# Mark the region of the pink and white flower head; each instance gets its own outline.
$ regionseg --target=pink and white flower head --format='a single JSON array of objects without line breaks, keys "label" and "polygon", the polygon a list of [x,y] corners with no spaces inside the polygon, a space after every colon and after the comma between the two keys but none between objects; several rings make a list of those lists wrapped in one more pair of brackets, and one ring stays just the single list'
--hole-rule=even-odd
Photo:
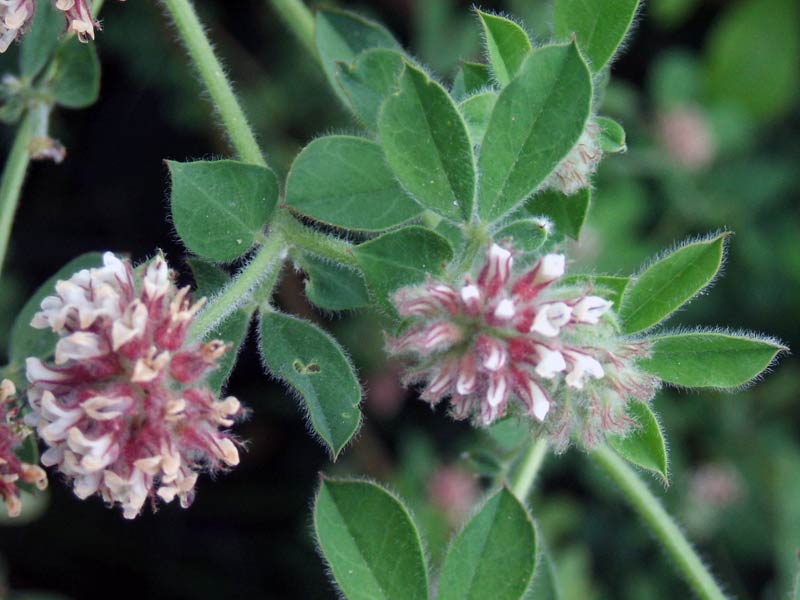
[{"label": "pink and white flower head", "polygon": [[16,40],[27,30],[33,17],[35,6],[34,0],[0,0],[0,53],[5,52],[11,44]]},{"label": "pink and white flower head", "polygon": [[40,329],[50,328],[59,335],[53,365],[32,357],[27,360],[28,396],[33,412],[27,416],[48,447],[41,460],[45,466],[56,466],[71,481],[76,495],[83,499],[98,492],[109,504],[120,504],[127,519],[137,517],[147,499],[170,502],[177,497],[184,508],[191,504],[199,469],[238,465],[239,457],[236,442],[226,430],[242,412],[237,398],[229,397],[220,402],[204,381],[228,347],[223,342],[187,343],[187,330],[205,301],[191,302],[187,288],[178,289],[162,255],[134,270],[130,262],[106,252],[102,267],[79,271],[68,280],[56,283],[56,295],[45,298],[30,325]]},{"label": "pink and white flower head", "polygon": [[90,5],[87,0],[55,0],[55,4],[56,8],[64,13],[67,23],[67,32],[74,32],[81,42],[87,42],[95,39],[95,28],[99,28],[98,23],[93,18]]},{"label": "pink and white flower head", "polygon": [[42,468],[36,465],[26,463],[17,456],[17,452],[26,437],[31,433],[30,429],[17,421],[18,410],[15,406],[16,388],[10,380],[6,379],[0,382],[0,498],[4,501],[9,517],[18,517],[22,508],[20,494],[19,483],[26,483],[35,485],[39,489],[45,489],[48,483],[46,474]]},{"label": "pink and white flower head", "polygon": [[[36,6],[36,0],[0,0],[0,53],[5,52],[13,41],[19,39],[27,30],[33,18]],[[99,29],[99,24],[92,16],[90,0],[52,0],[56,8],[64,13],[66,21],[66,31],[75,33],[81,42],[87,42],[95,39],[95,29]]]},{"label": "pink and white flower head", "polygon": [[625,413],[630,398],[648,402],[657,388],[657,380],[640,372],[634,362],[648,352],[645,343],[620,340],[611,310],[612,303],[584,288],[562,283],[566,262],[563,254],[546,254],[527,270],[515,276],[512,250],[492,243],[476,280],[466,274],[460,287],[431,279],[424,285],[402,288],[393,297],[400,315],[409,319],[410,327],[397,338],[388,340],[389,353],[409,356],[414,364],[405,382],[425,382],[421,397],[433,405],[449,397],[451,412],[456,419],[470,418],[478,425],[487,426],[508,413],[510,405],[542,423],[557,449],[564,450],[574,436],[591,448],[605,435],[625,433],[632,423]]}]

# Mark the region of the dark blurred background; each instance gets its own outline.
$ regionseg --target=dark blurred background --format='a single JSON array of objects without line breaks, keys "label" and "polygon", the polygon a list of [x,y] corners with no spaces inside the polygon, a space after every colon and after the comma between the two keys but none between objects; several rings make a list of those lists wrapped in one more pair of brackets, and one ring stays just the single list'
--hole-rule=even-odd
[{"label": "dark blurred background", "polygon": [[[195,504],[185,511],[171,505],[128,522],[97,500],[79,501],[54,475],[50,493],[27,504],[25,522],[0,522],[0,556],[4,565],[0,595],[75,598],[336,598],[313,544],[309,511],[319,472],[365,474],[389,483],[408,500],[422,526],[433,565],[485,483],[461,454],[485,441],[479,434],[432,411],[398,386],[396,368],[380,361],[381,332],[367,315],[328,317],[314,313],[303,299],[302,275],[288,269],[277,300],[286,309],[324,322],[352,352],[368,391],[363,432],[334,467],[307,431],[299,406],[263,374],[251,338],[227,389],[252,408],[252,417],[238,429],[250,443],[239,468],[212,481],[201,477]],[[735,231],[724,279],[672,323],[749,328],[775,335],[800,348],[800,187],[797,166],[800,162],[800,15],[796,0],[652,0],[645,6],[605,95],[602,112],[619,120],[628,132],[629,152],[603,162],[584,240],[570,250],[588,270],[628,275],[657,251],[687,237],[726,227]],[[87,251],[112,249],[142,260],[160,247],[188,281],[185,256],[168,221],[166,160],[224,156],[230,152],[186,59],[156,3],[107,1],[97,45],[103,65],[101,100],[87,111],[57,110],[50,132],[69,149],[64,164],[35,163],[28,177],[0,287],[0,349],[17,309],[40,283],[71,258]],[[791,355],[760,386],[735,394],[662,392],[655,402],[670,441],[672,482],[663,499],[735,597],[785,599],[796,573],[800,531],[800,369]],[[577,451],[549,459],[530,505],[552,550],[565,599],[689,597],[670,564],[618,495]],[[280,180],[299,149],[317,134],[354,129],[315,63],[279,21],[265,0],[197,0],[197,4]],[[340,3],[383,21],[418,58],[449,82],[459,58],[480,58],[478,27],[468,2],[449,0]],[[481,2],[482,6],[522,18],[537,41],[549,40],[550,7],[547,1]],[[0,58],[0,73],[15,70],[17,48]],[[2,127],[0,148],[7,153],[14,129]]]}]

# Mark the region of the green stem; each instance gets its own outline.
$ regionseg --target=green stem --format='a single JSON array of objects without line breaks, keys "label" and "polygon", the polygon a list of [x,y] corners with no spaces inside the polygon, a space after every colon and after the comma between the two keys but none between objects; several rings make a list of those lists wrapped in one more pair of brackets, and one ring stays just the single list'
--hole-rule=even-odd
[{"label": "green stem", "polygon": [[699,597],[708,600],[724,600],[726,596],[691,545],[661,504],[637,474],[624,460],[608,447],[600,447],[592,455],[593,459],[604,469],[620,488],[632,506],[651,528],[654,534],[677,565],[683,576]]},{"label": "green stem", "polygon": [[29,146],[33,135],[34,115],[29,111],[20,124],[0,180],[0,271],[1,273],[8,247],[12,225],[19,201],[25,177],[30,160]]},{"label": "green stem", "polygon": [[315,59],[320,60],[316,48],[314,18],[310,10],[305,6],[301,0],[272,0],[271,3],[275,11],[282,19],[296,37]]},{"label": "green stem", "polygon": [[358,263],[353,253],[351,244],[345,241],[316,231],[304,226],[296,220],[286,211],[282,211],[280,215],[276,215],[275,227],[284,237],[289,245],[298,247],[326,259],[354,268],[358,268]]},{"label": "green stem", "polygon": [[[208,303],[206,307],[197,317],[192,325],[188,338],[193,341],[200,341],[223,320],[249,300],[257,288],[276,271],[280,270],[283,260],[283,254],[285,247],[285,242],[281,235],[273,235],[268,237],[266,242],[259,250],[252,259],[226,287]],[[278,279],[274,277],[273,284]]]},{"label": "green stem", "polygon": [[185,46],[207,89],[213,103],[221,118],[225,128],[237,153],[242,160],[254,164],[266,166],[266,162],[246,118],[220,63],[216,56],[193,7],[189,0],[161,0],[172,19]]},{"label": "green stem", "polygon": [[521,460],[517,473],[510,483],[512,492],[520,502],[525,502],[530,493],[537,475],[542,465],[548,449],[548,445],[545,438],[541,437],[527,449]]}]

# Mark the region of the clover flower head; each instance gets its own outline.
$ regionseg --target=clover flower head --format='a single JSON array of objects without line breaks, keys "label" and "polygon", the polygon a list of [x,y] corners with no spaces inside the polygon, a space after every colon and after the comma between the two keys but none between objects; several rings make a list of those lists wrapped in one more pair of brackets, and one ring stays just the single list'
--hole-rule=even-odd
[{"label": "clover flower head", "polygon": [[0,53],[5,52],[11,44],[21,36],[27,29],[33,17],[35,6],[34,0],[0,0]]},{"label": "clover flower head", "polygon": [[31,433],[30,429],[17,420],[18,410],[15,406],[16,389],[13,382],[5,378],[0,384],[0,497],[4,501],[9,517],[18,517],[22,508],[18,484],[22,482],[35,485],[39,489],[45,489],[48,483],[46,474],[41,467],[23,461],[17,456],[17,452],[26,437]]},{"label": "clover flower head", "polygon": [[545,182],[543,187],[560,190],[566,195],[570,195],[585,187],[589,186],[591,177],[596,170],[602,157],[602,150],[599,143],[600,127],[594,120],[590,119],[576,144]]},{"label": "clover flower head", "polygon": [[451,414],[455,419],[471,419],[478,425],[487,426],[508,413],[509,405],[540,422],[559,451],[565,449],[571,439],[578,436],[584,445],[592,447],[606,435],[627,432],[632,423],[625,413],[630,398],[648,402],[657,388],[657,380],[638,371],[635,361],[648,353],[645,343],[619,338],[611,310],[613,304],[585,287],[564,284],[565,258],[562,254],[545,254],[527,271],[514,275],[512,249],[492,243],[476,279],[467,273],[460,286],[436,280],[398,290],[393,299],[400,315],[411,322],[403,334],[386,342],[389,354],[405,356],[412,364],[405,377],[406,383],[425,383],[420,397],[434,405],[449,397]]},{"label": "clover flower head", "polygon": [[[36,7],[36,0],[0,0],[0,53],[5,52],[13,41],[17,40],[27,31],[33,18]],[[63,12],[66,22],[66,31],[75,33],[81,42],[87,42],[95,39],[95,29],[99,29],[99,24],[92,16],[90,0],[54,0],[55,8]]]},{"label": "clover flower head", "polygon": [[135,271],[130,262],[106,252],[102,267],[83,270],[56,284],[56,295],[45,298],[30,325],[40,329],[50,328],[59,335],[53,365],[31,357],[26,362],[31,412],[27,419],[48,446],[41,459],[44,466],[55,466],[71,481],[76,495],[83,499],[98,492],[109,504],[120,504],[127,519],[138,515],[147,499],[169,502],[178,497],[184,509],[192,503],[198,472],[203,466],[213,470],[240,462],[236,443],[227,430],[241,412],[240,402],[231,396],[220,402],[204,380],[230,346],[222,342],[195,343],[187,341],[187,330],[204,302],[191,302],[187,288],[177,289],[165,259],[159,255]]}]

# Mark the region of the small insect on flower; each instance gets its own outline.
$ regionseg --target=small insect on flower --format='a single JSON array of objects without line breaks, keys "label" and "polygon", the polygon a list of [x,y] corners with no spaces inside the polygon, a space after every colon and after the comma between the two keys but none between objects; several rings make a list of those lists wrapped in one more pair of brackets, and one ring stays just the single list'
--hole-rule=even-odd
[{"label": "small insect on flower", "polygon": [[22,482],[32,484],[42,491],[48,484],[46,473],[41,467],[24,462],[16,455],[25,438],[33,432],[17,420],[18,410],[15,406],[16,389],[13,383],[5,378],[0,384],[0,497],[4,501],[9,517],[16,517],[20,515],[22,506],[18,484]]},{"label": "small insect on flower", "polygon": [[445,282],[430,280],[425,285],[402,288],[393,297],[400,315],[412,323],[401,336],[388,340],[388,353],[407,357],[413,365],[406,373],[405,383],[425,382],[421,397],[433,405],[450,397],[451,414],[457,419],[471,418],[476,424],[487,426],[506,414],[510,403],[543,424],[557,450],[564,450],[574,436],[591,448],[606,435],[626,433],[633,423],[625,414],[629,399],[649,402],[659,382],[636,369],[636,359],[647,355],[647,343],[620,339],[611,310],[613,304],[585,287],[563,284],[566,260],[562,254],[545,254],[532,268],[514,277],[512,250],[492,243],[476,279],[467,273],[460,288]]},{"label": "small insect on flower", "polygon": [[102,267],[80,271],[55,286],[56,295],[45,298],[31,325],[40,329],[50,328],[59,335],[54,364],[46,364],[36,357],[26,360],[29,402],[34,411],[27,417],[49,448],[42,456],[44,466],[55,466],[71,481],[76,495],[83,499],[98,492],[109,504],[120,504],[127,519],[137,517],[147,499],[170,502],[177,497],[184,508],[191,504],[199,469],[205,467],[211,470],[239,464],[236,441],[225,431],[242,411],[237,398],[229,397],[220,402],[205,381],[229,346],[218,340],[205,343],[186,342],[188,328],[205,301],[191,302],[187,288],[178,289],[162,255],[135,270],[129,262],[106,252]]}]

